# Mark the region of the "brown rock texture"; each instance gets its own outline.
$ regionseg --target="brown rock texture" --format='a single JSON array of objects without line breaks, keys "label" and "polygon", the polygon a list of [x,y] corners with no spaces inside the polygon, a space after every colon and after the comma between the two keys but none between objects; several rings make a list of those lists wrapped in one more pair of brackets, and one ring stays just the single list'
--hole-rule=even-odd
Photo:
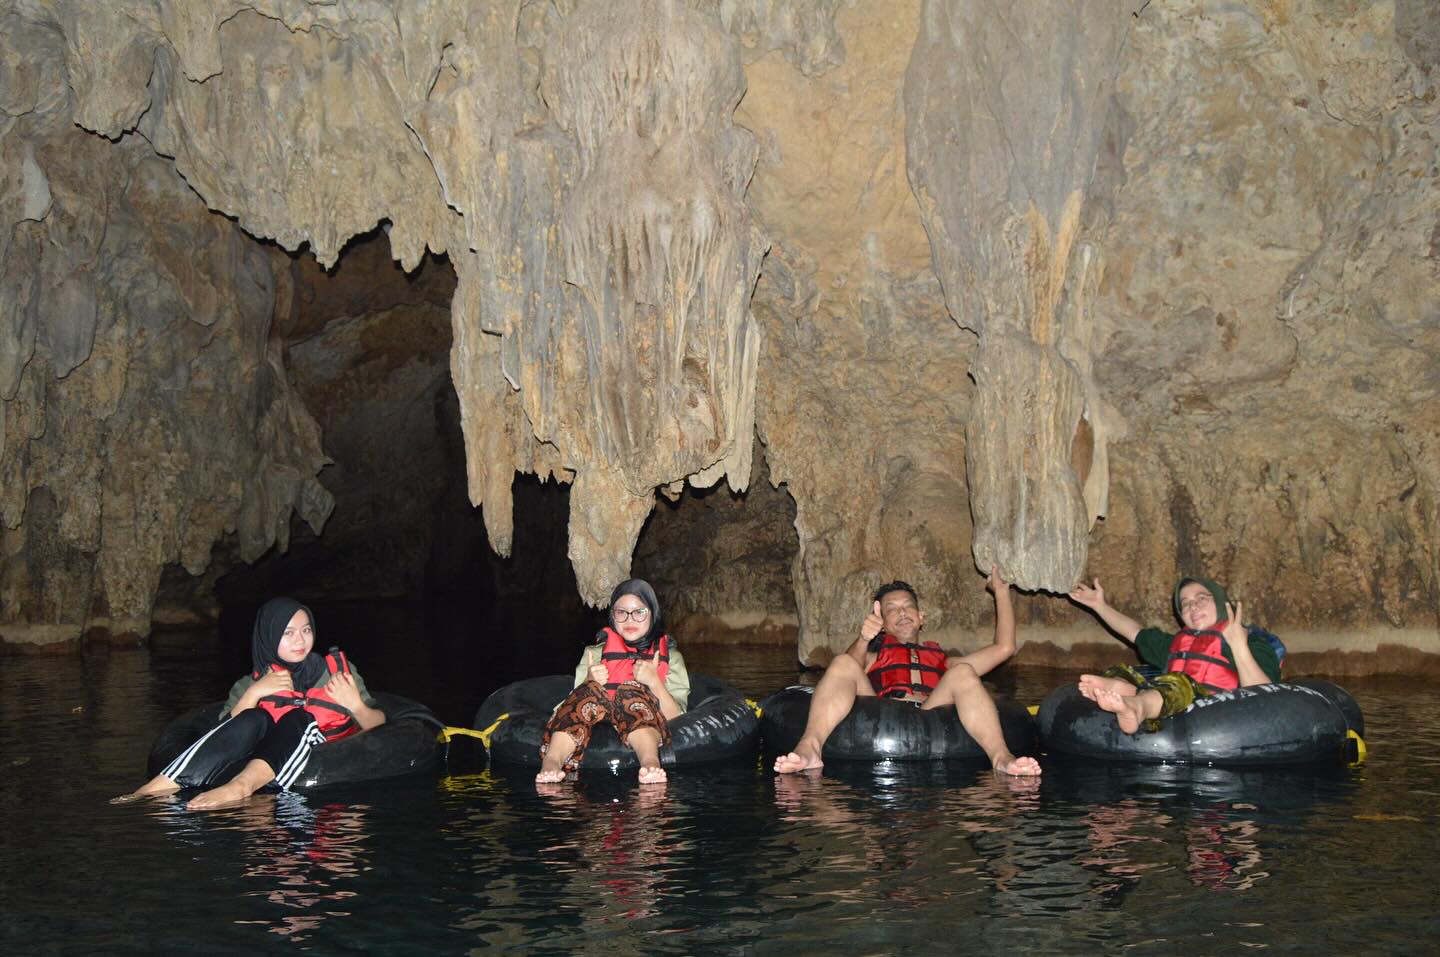
[{"label": "brown rock texture", "polygon": [[[69,44],[96,42],[93,33],[65,36],[58,25],[7,10],[4,17],[4,119],[0,134],[7,175],[0,197],[0,425],[0,638],[9,643],[72,643],[83,635],[124,639],[148,634],[152,601],[164,566],[177,563],[196,575],[207,567],[213,542],[233,532],[241,558],[250,561],[289,538],[291,513],[299,512],[318,532],[330,512],[331,498],[314,476],[325,463],[317,427],[288,382],[282,350],[269,331],[278,303],[286,299],[284,260],[199,204],[172,167],[134,137],[112,144],[75,128],[76,105],[61,68]],[[93,69],[120,69],[100,57]]]},{"label": "brown rock texture", "polygon": [[[1101,149],[1121,146],[1106,134],[1122,43],[1132,17],[1113,0],[1038,2],[1001,6],[974,0],[927,1],[905,84],[909,173],[930,235],[933,260],[953,318],[979,336],[979,353],[969,371],[979,387],[967,421],[966,466],[975,527],[971,547],[978,568],[998,567],[1006,578],[1025,588],[1065,591],[1083,571],[1091,514],[1071,457],[1082,414],[1093,424],[1102,417],[1089,379],[1089,306],[1100,256],[1093,234],[1101,225],[1106,177],[1092,189]],[[1103,449],[1108,430],[1089,427]],[[1097,499],[1104,499],[1104,475],[1097,473]]]},{"label": "brown rock texture", "polygon": [[[361,425],[434,391],[439,303],[359,302],[342,325],[295,308],[306,284],[283,249],[331,267],[357,235],[409,269],[442,254],[454,272],[448,361],[463,431],[469,493],[499,554],[517,535],[511,489],[517,471],[571,483],[568,549],[582,597],[596,604],[635,566],[665,579],[668,603],[699,620],[796,622],[801,660],[820,661],[852,639],[876,583],[901,576],[919,587],[931,633],[952,646],[980,639],[991,607],[979,571],[994,563],[1025,589],[1062,593],[1082,576],[1100,576],[1116,606],[1162,624],[1176,575],[1200,569],[1232,586],[1250,614],[1312,654],[1398,645],[1440,654],[1440,21],[1430,0],[1347,2],[841,0],[451,0],[398,4],[288,0],[0,0],[0,601],[0,633],[9,641],[66,641],[90,629],[143,634],[163,567],[205,568],[213,543],[246,562],[288,538],[292,512],[321,529],[331,502],[316,476],[329,457],[378,462]],[[1022,600],[1022,624],[1097,639],[1100,627],[1064,601],[1039,594]],[[310,406],[336,435],[325,445]]]}]

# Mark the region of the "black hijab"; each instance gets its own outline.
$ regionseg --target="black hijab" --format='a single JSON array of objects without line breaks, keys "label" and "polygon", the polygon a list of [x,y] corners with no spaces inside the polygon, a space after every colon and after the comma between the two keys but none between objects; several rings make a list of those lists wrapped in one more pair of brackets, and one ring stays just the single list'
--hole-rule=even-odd
[{"label": "black hijab", "polygon": [[609,625],[613,628],[613,607],[620,597],[631,595],[640,599],[650,611],[649,628],[637,643],[625,641],[626,645],[639,652],[650,653],[659,637],[664,634],[664,626],[657,596],[649,583],[639,579],[631,579],[621,582],[612,593],[609,604],[610,609],[606,616],[610,618]]},{"label": "black hijab", "polygon": [[323,683],[328,671],[323,658],[312,650],[300,663],[290,663],[279,658],[278,649],[286,626],[298,611],[304,611],[309,618],[312,631],[316,630],[315,617],[310,608],[288,597],[279,597],[268,601],[258,610],[252,634],[252,653],[253,675],[259,678],[270,672],[272,665],[279,665],[290,671],[294,689],[306,691]]}]

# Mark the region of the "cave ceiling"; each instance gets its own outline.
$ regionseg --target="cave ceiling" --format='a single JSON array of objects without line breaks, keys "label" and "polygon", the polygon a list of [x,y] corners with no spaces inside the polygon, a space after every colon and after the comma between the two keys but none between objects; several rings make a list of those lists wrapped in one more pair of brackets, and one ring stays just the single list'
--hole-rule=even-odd
[{"label": "cave ceiling", "polygon": [[[202,573],[221,539],[245,562],[287,546],[294,518],[321,535],[336,501],[321,474],[346,370],[326,366],[325,336],[358,357],[413,328],[434,355],[432,310],[449,308],[449,366],[463,437],[468,489],[496,553],[509,554],[517,533],[511,489],[517,471],[570,484],[568,550],[581,597],[595,605],[626,574],[656,501],[719,486],[738,496],[758,480],[786,490],[793,530],[753,554],[786,554],[803,660],[847,642],[876,582],[903,576],[921,588],[937,632],[974,630],[988,605],[979,571],[993,565],[1028,592],[1063,592],[1083,576],[1101,576],[1116,604],[1162,616],[1174,576],[1199,569],[1240,586],[1266,621],[1331,633],[1387,629],[1440,652],[1440,24],[1431,1],[1045,0],[1009,5],[967,0],[444,0],[397,4],[375,0],[0,0],[0,637],[43,645],[98,631],[145,635],[162,568]],[[444,258],[454,279],[355,286],[322,303],[315,292],[355,238],[370,235],[404,271]],[[1070,607],[1042,597],[1025,611],[1032,621],[1071,622]],[[727,577],[715,600],[742,601],[739,579]],[[325,331],[336,316],[363,317],[364,328]],[[417,389],[435,389],[436,376],[410,364]]]}]

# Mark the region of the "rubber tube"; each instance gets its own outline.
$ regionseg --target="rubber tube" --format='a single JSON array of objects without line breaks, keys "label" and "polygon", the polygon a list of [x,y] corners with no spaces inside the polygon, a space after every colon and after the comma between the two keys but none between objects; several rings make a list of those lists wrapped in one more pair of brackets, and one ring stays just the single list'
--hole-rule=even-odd
[{"label": "rubber tube", "polygon": [[1234,767],[1276,766],[1342,762],[1347,758],[1347,718],[1335,699],[1344,694],[1358,719],[1360,709],[1337,685],[1322,689],[1299,683],[1280,683],[1241,688],[1198,699],[1189,709],[1164,720],[1158,732],[1129,735],[1120,730],[1115,717],[1084,697],[1073,683],[1056,689],[1043,701],[1038,714],[1041,737],[1048,752],[1079,757],[1142,763],[1182,763]]},{"label": "rubber tube", "polygon": [[[672,767],[728,760],[756,754],[759,726],[752,707],[737,690],[715,678],[692,673],[688,710],[669,722],[671,742],[660,749],[661,766]],[[574,689],[572,675],[550,675],[519,681],[501,688],[488,697],[478,710],[473,726],[480,730],[496,725],[489,742],[491,762],[539,768],[544,729],[556,705]],[[606,768],[613,770],[639,768],[634,751],[622,745],[609,721],[597,725],[580,766],[584,769]]]},{"label": "rubber tube", "polygon": [[[866,696],[857,698],[853,707],[826,741],[821,755],[824,760],[880,761],[884,760],[915,761],[955,759],[987,759],[987,755],[961,725],[953,707],[924,710],[903,702]],[[808,715],[813,688],[796,686],[782,690],[762,701],[761,734],[766,754],[784,754],[792,751],[803,733]],[[1016,756],[1038,754],[1038,737],[1034,720],[1025,708],[1004,696],[996,698],[996,706],[1007,747]]]},{"label": "rubber tube", "polygon": [[[439,762],[436,728],[444,726],[428,708],[412,700],[393,694],[379,693],[374,696],[378,708],[386,714],[386,723],[375,729],[317,746],[309,756],[304,771],[290,788],[304,790],[332,784],[359,782],[433,770]],[[154,742],[147,763],[149,777],[158,774],[191,743],[218,724],[217,716],[224,703],[217,701],[181,714],[165,727]]]}]

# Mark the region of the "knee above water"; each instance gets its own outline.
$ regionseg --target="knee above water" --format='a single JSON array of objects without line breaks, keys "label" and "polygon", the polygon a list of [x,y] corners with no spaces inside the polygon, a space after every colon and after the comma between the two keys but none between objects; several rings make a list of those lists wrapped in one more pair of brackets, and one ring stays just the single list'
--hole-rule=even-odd
[{"label": "knee above water", "polygon": [[980,677],[971,665],[962,663],[948,669],[942,679],[958,686],[970,686],[980,684]]}]

